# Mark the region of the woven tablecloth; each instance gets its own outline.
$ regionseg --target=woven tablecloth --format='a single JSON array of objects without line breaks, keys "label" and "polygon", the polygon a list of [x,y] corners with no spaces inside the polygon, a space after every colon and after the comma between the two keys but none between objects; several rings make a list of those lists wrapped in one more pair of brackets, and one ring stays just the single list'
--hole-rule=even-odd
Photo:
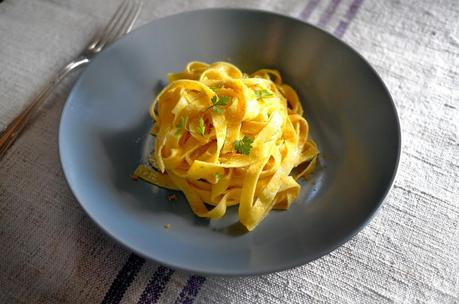
[{"label": "woven tablecloth", "polygon": [[[0,303],[319,303],[459,303],[459,139],[459,1],[294,0],[282,1],[267,0],[247,1],[145,1],[138,26],[161,16],[204,7],[252,7],[283,13],[315,24],[347,42],[361,53],[376,68],[392,94],[401,120],[402,138],[402,151],[399,169],[394,185],[378,213],[366,228],[346,244],[328,255],[304,266],[268,275],[240,278],[206,277],[178,271],[148,261],[128,251],[99,230],[85,214],[71,193],[62,172],[57,151],[57,128],[62,107],[76,75],[66,80],[53,95],[38,117],[0,163]],[[58,69],[76,54],[88,40],[108,19],[118,5],[120,0],[5,0],[0,5],[0,129],[4,128]]]}]

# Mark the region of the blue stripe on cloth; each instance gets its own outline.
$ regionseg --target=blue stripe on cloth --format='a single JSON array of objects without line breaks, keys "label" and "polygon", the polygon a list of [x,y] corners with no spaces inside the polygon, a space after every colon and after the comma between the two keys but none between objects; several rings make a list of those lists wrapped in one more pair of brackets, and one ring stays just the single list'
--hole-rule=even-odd
[{"label": "blue stripe on cloth", "polygon": [[126,291],[142,267],[146,260],[134,254],[130,254],[126,263],[118,273],[116,277],[112,283],[103,300],[101,304],[118,304],[122,299]]},{"label": "blue stripe on cloth", "polygon": [[340,38],[343,36],[347,29],[349,25],[352,21],[357,13],[363,2],[363,0],[354,0],[349,7],[345,15],[344,20],[340,21],[334,32],[334,35]]},{"label": "blue stripe on cloth", "polygon": [[175,302],[175,304],[192,304],[198,294],[199,291],[202,286],[206,280],[206,278],[202,276],[198,275],[194,275],[190,276],[186,284],[183,288]]},{"label": "blue stripe on cloth", "polygon": [[309,19],[309,18],[315,9],[319,2],[319,0],[310,0],[307,4],[303,10],[300,14],[300,18],[303,20],[305,20]]},{"label": "blue stripe on cloth", "polygon": [[334,14],[341,1],[342,0],[330,0],[329,4],[328,5],[320,18],[318,24],[319,27],[324,28],[328,23]]},{"label": "blue stripe on cloth", "polygon": [[157,302],[161,295],[174,272],[174,270],[160,265],[151,278],[138,301],[138,304],[153,304]]}]

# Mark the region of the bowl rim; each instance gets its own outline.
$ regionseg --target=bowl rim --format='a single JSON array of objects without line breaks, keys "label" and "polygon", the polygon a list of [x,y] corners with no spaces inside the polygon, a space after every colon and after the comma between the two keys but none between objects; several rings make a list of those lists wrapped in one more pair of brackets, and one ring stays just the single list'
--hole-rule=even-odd
[{"label": "bowl rim", "polygon": [[[302,20],[298,18],[267,10],[248,8],[235,8],[220,7],[216,8],[207,8],[185,11],[178,13],[169,14],[152,20],[136,28],[105,49],[101,51],[102,55],[110,49],[116,47],[123,39],[132,34],[143,30],[154,23],[167,18],[202,13],[226,12],[263,14],[272,17],[278,18],[308,26],[318,31],[332,39],[340,43],[363,62],[376,77],[387,95],[390,106],[394,113],[397,139],[396,140],[397,148],[395,161],[389,182],[385,187],[384,191],[371,210],[365,220],[353,228],[350,234],[315,256],[297,260],[293,262],[280,263],[257,270],[248,270],[234,272],[230,270],[225,271],[215,269],[213,270],[203,270],[181,265],[176,265],[149,255],[134,248],[105,228],[101,222],[91,214],[82,202],[81,197],[76,190],[74,186],[69,181],[69,169],[65,164],[66,162],[63,144],[64,140],[64,116],[69,112],[70,104],[69,100],[72,99],[80,85],[87,71],[87,68],[79,75],[77,80],[72,87],[66,99],[65,104],[61,112],[58,133],[58,143],[59,157],[62,169],[68,185],[72,193],[87,216],[107,235],[125,248],[144,258],[168,267],[182,271],[209,276],[237,277],[261,275],[288,270],[310,263],[329,254],[352,239],[367,226],[381,206],[394,184],[400,161],[402,136],[399,117],[396,106],[388,88],[373,66],[358,52],[347,43],[315,25]],[[102,56],[98,55],[88,64],[90,65],[97,61]]]}]

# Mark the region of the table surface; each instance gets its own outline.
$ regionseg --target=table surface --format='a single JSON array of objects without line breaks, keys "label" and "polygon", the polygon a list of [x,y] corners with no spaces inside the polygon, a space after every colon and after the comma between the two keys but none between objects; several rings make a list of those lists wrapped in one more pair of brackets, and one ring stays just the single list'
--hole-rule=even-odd
[{"label": "table surface", "polygon": [[[250,7],[273,11],[292,16],[317,25],[347,42],[364,56],[375,68],[387,85],[394,99],[400,117],[402,133],[402,151],[399,169],[394,185],[378,213],[367,227],[348,243],[324,257],[301,267],[268,275],[240,278],[206,277],[173,270],[146,260],[128,251],[101,232],[84,213],[68,188],[60,166],[57,148],[57,131],[60,114],[67,95],[77,75],[68,78],[54,93],[39,115],[0,163],[0,303],[280,303],[459,303],[459,131],[459,4],[455,1],[297,0],[215,1],[172,1],[146,0],[138,25],[165,15],[205,7]],[[95,1],[87,0],[4,0],[0,5],[0,130],[4,128],[58,69],[73,57],[87,41],[108,19],[120,0]]]}]

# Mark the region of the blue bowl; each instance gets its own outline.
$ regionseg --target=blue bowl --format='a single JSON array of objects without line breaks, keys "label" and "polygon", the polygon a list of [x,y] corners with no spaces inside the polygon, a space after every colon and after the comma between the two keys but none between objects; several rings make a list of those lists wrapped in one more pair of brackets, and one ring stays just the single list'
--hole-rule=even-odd
[{"label": "blue bowl", "polygon": [[[62,115],[59,137],[60,156],[65,175],[74,194],[89,216],[109,235],[138,254],[174,268],[200,273],[226,275],[250,275],[277,271],[304,264],[326,254],[346,242],[365,226],[380,205],[391,186],[397,167],[400,150],[400,128],[395,108],[388,91],[375,71],[358,53],[342,42],[318,28],[294,19],[266,12],[235,9],[211,9],[184,13],[156,20],[129,34],[101,53],[86,69],[70,94]],[[322,152],[321,165],[310,181],[303,184],[299,197],[288,211],[272,212],[253,232],[247,233],[237,223],[237,208],[231,208],[223,220],[211,221],[195,217],[181,193],[176,201],[171,202],[166,199],[171,192],[142,182],[134,182],[129,177],[151,148],[149,106],[155,95],[166,82],[166,73],[180,70],[191,60],[210,62],[228,60],[249,73],[265,66],[279,69],[287,82],[299,92],[312,135]]]}]

